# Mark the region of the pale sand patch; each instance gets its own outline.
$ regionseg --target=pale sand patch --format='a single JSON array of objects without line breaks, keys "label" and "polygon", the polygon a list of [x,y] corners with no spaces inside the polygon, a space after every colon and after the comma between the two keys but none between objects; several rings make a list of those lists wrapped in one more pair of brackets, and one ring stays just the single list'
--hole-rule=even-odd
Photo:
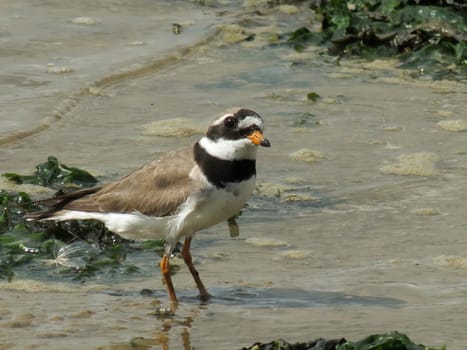
[{"label": "pale sand patch", "polygon": [[437,154],[430,152],[417,152],[419,153],[405,154],[401,155],[397,158],[397,162],[381,167],[380,171],[385,174],[400,175],[431,176],[437,175],[439,172],[436,168],[436,164],[440,158]]},{"label": "pale sand patch", "polygon": [[261,247],[283,247],[288,245],[289,244],[285,241],[280,240],[272,238],[258,238],[253,237],[246,239],[246,243],[254,246]]},{"label": "pale sand patch", "polygon": [[437,121],[436,125],[441,128],[448,131],[458,132],[467,130],[467,121],[461,120],[443,120],[438,122]]},{"label": "pale sand patch", "polygon": [[303,161],[309,163],[314,163],[318,161],[326,158],[326,157],[323,152],[309,149],[307,148],[303,148],[301,149],[296,151],[289,154],[289,157],[295,160],[298,160]]}]

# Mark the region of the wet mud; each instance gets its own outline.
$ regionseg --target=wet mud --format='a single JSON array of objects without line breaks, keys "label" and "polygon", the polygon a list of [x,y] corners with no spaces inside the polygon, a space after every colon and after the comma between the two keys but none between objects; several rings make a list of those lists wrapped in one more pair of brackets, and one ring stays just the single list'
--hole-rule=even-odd
[{"label": "wet mud", "polygon": [[[0,85],[2,93],[0,171],[25,173],[52,154],[72,166],[84,168],[103,180],[123,175],[165,151],[191,144],[215,116],[234,105],[255,109],[266,121],[266,134],[273,147],[258,154],[258,189],[238,221],[241,235],[231,238],[227,223],[196,234],[192,251],[196,267],[213,298],[204,304],[198,300],[190,274],[182,264],[173,281],[181,302],[174,317],[159,317],[153,312],[168,301],[158,268],[159,257],[151,251],[134,251],[125,258],[140,269],[140,274],[99,276],[78,282],[60,280],[55,273],[36,273],[33,265],[19,270],[11,282],[0,281],[0,348],[95,349],[236,349],[280,337],[295,342],[321,337],[359,339],[367,335],[395,330],[408,334],[415,342],[461,350],[467,341],[467,281],[464,203],[467,199],[467,143],[463,125],[467,88],[456,81],[414,79],[388,62],[336,61],[320,54],[319,48],[310,48],[299,54],[289,47],[274,45],[274,34],[288,31],[300,21],[310,26],[307,9],[273,8],[262,14],[232,6],[224,11],[177,1],[178,7],[163,1],[152,4],[99,3],[99,9],[91,12],[88,1],[67,9],[54,2],[37,6],[37,19],[25,2],[8,6],[8,27],[1,32],[17,60],[4,66],[13,80]],[[25,22],[24,33],[49,21],[61,29],[62,39],[51,38],[54,27],[43,31],[42,45],[30,47],[14,29],[14,23]],[[172,23],[182,23],[181,34],[172,33]],[[311,102],[308,93],[317,92],[321,98]],[[86,40],[81,51],[75,44]]]}]

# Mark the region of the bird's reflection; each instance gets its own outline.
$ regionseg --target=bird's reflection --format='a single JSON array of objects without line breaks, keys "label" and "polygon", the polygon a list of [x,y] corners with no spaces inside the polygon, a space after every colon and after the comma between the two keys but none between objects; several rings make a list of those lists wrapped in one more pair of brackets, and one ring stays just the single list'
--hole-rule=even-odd
[{"label": "bird's reflection", "polygon": [[[204,311],[216,304],[234,308],[240,307],[257,309],[268,308],[281,308],[285,309],[302,308],[315,308],[330,307],[338,305],[343,306],[376,306],[394,308],[403,307],[404,301],[383,296],[364,296],[352,295],[338,292],[306,290],[287,288],[268,288],[235,287],[227,288],[210,289],[211,298],[207,301],[200,303],[196,296],[191,294],[180,292],[180,304],[174,313],[162,313],[156,310],[161,309],[161,300],[165,299],[164,291],[154,291],[144,290],[144,298],[154,298],[149,302],[151,311],[147,314],[155,321],[156,329],[151,336],[134,338],[126,343],[113,344],[100,349],[101,350],[141,349],[158,348],[163,350],[180,349],[180,343],[183,350],[193,350],[190,335],[193,324]],[[135,293],[119,292],[111,292],[111,294],[126,295]]]}]

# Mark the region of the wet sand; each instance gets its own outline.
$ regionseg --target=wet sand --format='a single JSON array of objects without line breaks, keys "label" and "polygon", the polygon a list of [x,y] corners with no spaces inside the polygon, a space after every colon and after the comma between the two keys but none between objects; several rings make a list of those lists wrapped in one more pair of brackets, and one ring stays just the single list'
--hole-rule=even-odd
[{"label": "wet sand", "polygon": [[[26,69],[28,59],[46,66],[56,54],[33,51],[31,56],[18,49],[17,61],[25,78],[44,82],[45,90],[14,83],[14,89],[2,83],[2,92],[14,91],[17,96],[1,94],[5,107],[1,121],[4,138],[32,129],[72,96],[72,108],[66,108],[51,123],[31,137],[9,140],[0,147],[0,172],[28,172],[52,153],[69,165],[85,168],[105,179],[117,177],[153,158],[157,153],[189,144],[198,137],[195,132],[174,138],[151,133],[151,123],[183,117],[202,130],[222,111],[233,106],[249,107],[264,116],[272,149],[260,150],[258,165],[258,191],[239,220],[240,238],[230,238],[226,224],[198,233],[193,242],[193,254],[202,278],[214,298],[205,304],[198,303],[192,278],[183,264],[173,280],[182,302],[174,318],[163,319],[153,315],[158,303],[167,304],[155,253],[143,251],[126,256],[143,271],[133,276],[118,275],[89,279],[83,285],[36,275],[34,269],[21,269],[12,282],[0,282],[0,348],[26,348],[69,349],[80,348],[125,349],[130,347],[173,349],[235,349],[280,337],[295,342],[321,337],[357,340],[372,333],[397,330],[426,345],[461,350],[467,341],[467,265],[464,206],[467,196],[466,133],[440,127],[440,121],[465,119],[466,85],[447,81],[412,80],[408,74],[384,62],[344,61],[339,65],[312,49],[299,54],[287,47],[269,46],[272,32],[290,29],[306,18],[306,10],[289,17],[280,9],[264,10],[262,16],[242,8],[232,8],[222,15],[218,8],[193,8],[202,19],[175,17],[190,24],[178,37],[167,30],[166,46],[141,45],[143,52],[115,53],[108,49],[94,51],[93,64],[81,69],[90,56],[74,51],[73,41],[64,41],[63,48],[74,59],[54,66],[73,67],[73,72],[58,74],[40,73],[41,79]],[[151,27],[156,11],[145,16],[146,2],[132,8],[137,34],[122,41],[145,41],[162,30]],[[90,32],[85,47],[119,47],[120,32],[132,32],[118,26],[110,28],[105,41]],[[101,9],[92,15],[101,22],[90,25],[99,31],[109,13],[129,14],[124,4],[113,4],[119,11],[111,12],[102,2]],[[84,16],[83,11],[61,8],[60,21]],[[122,77],[101,63],[117,58],[118,72],[140,72]],[[164,57],[174,57],[178,57],[160,68],[143,70]],[[111,77],[93,93],[75,94]],[[255,40],[232,44],[247,33],[256,33]],[[309,91],[322,96],[315,103],[307,99]],[[48,4],[38,18],[46,23]],[[186,35],[182,47],[170,44]],[[163,28],[174,22],[173,17],[165,17]],[[68,25],[63,35],[73,33],[74,23]],[[9,20],[22,11],[10,8]],[[141,294],[143,288],[153,291],[148,297]],[[174,7],[177,17],[186,12]],[[244,27],[222,25],[234,22]],[[0,187],[12,186],[2,181]]]}]

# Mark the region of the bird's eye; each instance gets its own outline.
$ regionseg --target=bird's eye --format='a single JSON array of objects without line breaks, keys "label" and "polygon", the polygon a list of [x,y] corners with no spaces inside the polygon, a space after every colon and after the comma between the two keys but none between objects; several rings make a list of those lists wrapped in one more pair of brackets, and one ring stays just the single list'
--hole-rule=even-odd
[{"label": "bird's eye", "polygon": [[235,127],[236,125],[236,120],[232,117],[228,117],[224,120],[224,124],[227,128],[231,129]]}]

